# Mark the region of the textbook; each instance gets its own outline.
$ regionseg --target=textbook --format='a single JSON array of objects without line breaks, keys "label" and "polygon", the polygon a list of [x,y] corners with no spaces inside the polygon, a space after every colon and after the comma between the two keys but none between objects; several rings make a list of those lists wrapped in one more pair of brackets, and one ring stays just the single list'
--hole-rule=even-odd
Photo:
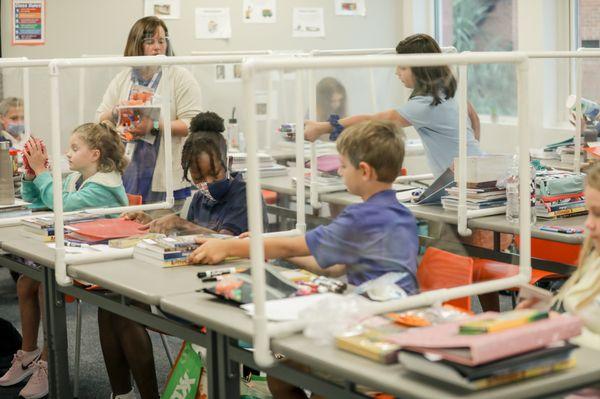
[{"label": "textbook", "polygon": [[[23,235],[24,235],[30,238],[37,238],[45,242],[50,242],[54,240],[55,231],[54,226],[54,215],[48,216],[41,216],[23,219],[21,223]],[[97,220],[103,217],[102,215],[92,214],[81,212],[64,215],[64,226],[65,224],[64,234],[69,234],[69,227],[75,224]]]},{"label": "textbook", "polygon": [[[578,317],[566,314],[537,321],[513,328],[491,334],[469,335],[459,335],[459,327],[465,322],[457,322],[409,330],[405,332],[388,337],[388,341],[401,345],[404,349],[416,352],[437,355],[443,359],[470,366],[475,366],[542,348],[560,340],[565,340],[578,335],[581,333],[582,322]],[[486,312],[473,318],[473,320],[484,320],[499,317],[496,312]]]},{"label": "textbook", "polygon": [[[188,259],[189,255],[200,245],[195,242],[195,235],[189,235],[189,236],[169,237],[164,236],[155,238],[147,238],[142,240],[135,246],[133,254],[135,259],[143,260],[148,263],[158,265],[163,267],[186,266],[196,264]],[[234,237],[218,234],[204,235],[214,238],[232,238]]]},{"label": "textbook", "polygon": [[466,335],[472,335],[492,333],[518,327],[528,323],[543,319],[548,318],[548,311],[532,310],[515,310],[509,312],[501,313],[498,317],[484,320],[469,321],[460,325],[459,330],[459,334]]},{"label": "textbook", "polygon": [[436,361],[430,361],[424,354],[408,351],[402,351],[399,355],[399,361],[410,371],[441,381],[472,390],[482,389],[517,381],[567,369],[575,365],[575,360],[572,355],[573,350],[578,346],[569,343],[556,346],[551,346],[476,367],[470,367],[444,360]]}]

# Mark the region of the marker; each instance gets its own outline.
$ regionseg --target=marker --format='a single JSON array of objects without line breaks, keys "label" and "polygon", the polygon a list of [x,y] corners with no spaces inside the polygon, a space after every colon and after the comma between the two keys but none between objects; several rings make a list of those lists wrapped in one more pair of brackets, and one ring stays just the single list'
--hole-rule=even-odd
[{"label": "marker", "polygon": [[200,280],[204,283],[209,282],[215,282],[219,280],[218,277],[205,277]]},{"label": "marker", "polygon": [[228,268],[216,269],[197,273],[198,278],[204,279],[205,278],[218,276],[222,275],[235,273],[239,271],[242,271],[243,269],[239,270],[234,267],[230,267]]},{"label": "marker", "polygon": [[68,241],[64,241],[64,245],[69,247],[84,248],[88,248],[93,250],[100,251],[100,249],[93,247],[88,244],[84,243],[80,243]]},{"label": "marker", "polygon": [[582,233],[585,231],[581,228],[570,228],[558,226],[542,226],[541,225],[540,230],[545,231],[547,231],[559,233],[570,234]]}]

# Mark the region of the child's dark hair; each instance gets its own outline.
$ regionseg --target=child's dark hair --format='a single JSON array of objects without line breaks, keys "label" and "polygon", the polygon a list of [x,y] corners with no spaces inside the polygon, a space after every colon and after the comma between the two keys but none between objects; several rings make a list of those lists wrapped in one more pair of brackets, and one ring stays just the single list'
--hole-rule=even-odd
[{"label": "child's dark hair", "polygon": [[[441,103],[440,93],[443,93],[446,99],[454,97],[457,87],[457,82],[451,70],[447,65],[442,66],[422,67],[410,67],[415,81],[415,88],[409,97],[420,96],[425,96],[429,95],[433,97],[432,105],[437,105]],[[410,36],[399,42],[396,48],[396,53],[401,54],[441,53],[441,49],[436,41],[430,36],[426,34],[416,34]]]},{"label": "child's dark hair", "polygon": [[214,160],[220,160],[223,168],[227,171],[227,143],[222,133],[224,130],[224,121],[219,115],[213,112],[208,111],[197,114],[190,122],[190,133],[184,144],[182,152],[182,159],[183,177],[186,181],[191,182],[188,176],[188,172],[199,156],[203,153],[209,154],[210,162],[210,172],[214,177],[217,173],[217,167]]},{"label": "child's dark hair", "polygon": [[122,174],[127,166],[128,162],[125,156],[125,148],[119,134],[116,130],[115,125],[109,121],[105,121],[98,123],[86,123],[79,126],[73,131],[73,134],[78,134],[85,143],[91,149],[96,149],[100,151],[100,157],[98,161],[98,171],[106,173],[116,171]]}]

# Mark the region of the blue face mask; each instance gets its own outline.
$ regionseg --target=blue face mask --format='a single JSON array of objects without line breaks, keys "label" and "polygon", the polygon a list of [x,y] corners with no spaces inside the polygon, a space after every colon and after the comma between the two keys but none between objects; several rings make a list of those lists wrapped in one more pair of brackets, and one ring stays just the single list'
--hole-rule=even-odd
[{"label": "blue face mask", "polygon": [[211,183],[202,183],[197,186],[203,195],[213,202],[217,202],[221,200],[225,197],[229,190],[231,182],[229,178],[223,178],[225,179],[215,181]]},{"label": "blue face mask", "polygon": [[18,124],[8,123],[5,130],[15,137],[20,136],[24,133],[24,128],[25,128],[24,124]]}]

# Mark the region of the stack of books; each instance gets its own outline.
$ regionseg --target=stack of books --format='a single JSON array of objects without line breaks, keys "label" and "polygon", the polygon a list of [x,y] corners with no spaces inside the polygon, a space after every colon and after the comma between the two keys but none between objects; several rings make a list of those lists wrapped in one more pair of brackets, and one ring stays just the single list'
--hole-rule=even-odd
[{"label": "stack of books", "polygon": [[[196,234],[187,236],[169,237],[165,236],[149,239],[144,239],[135,246],[133,254],[135,259],[142,260],[147,263],[164,267],[186,266],[194,264],[188,258],[191,253],[200,245],[195,242]],[[232,238],[232,236],[217,234],[209,234],[204,236],[215,238]]]},{"label": "stack of books", "polygon": [[0,219],[5,218],[12,218],[17,217],[26,216],[31,214],[31,210],[26,206],[30,203],[17,199],[15,199],[14,203],[10,205],[0,205]]},{"label": "stack of books", "polygon": [[561,217],[568,217],[582,215],[587,213],[584,198],[584,176],[570,172],[547,171],[543,174],[536,177],[536,190],[538,194],[535,208],[537,217],[548,219],[553,219]]},{"label": "stack of books", "polygon": [[399,356],[400,361],[408,370],[433,379],[469,389],[481,389],[563,370],[575,366],[575,360],[571,352],[577,347],[564,341],[581,334],[582,321],[578,318],[567,314],[549,318],[546,312],[533,310],[510,311],[500,315],[490,312],[476,316],[467,322],[457,322],[404,331],[387,339],[403,348]]},{"label": "stack of books", "polygon": [[192,251],[196,249],[199,245],[195,241],[194,236],[168,237],[165,236],[153,239],[145,239],[138,243],[134,248],[134,258],[163,267],[186,266],[191,264],[188,258]]},{"label": "stack of books", "polygon": [[[328,173],[322,172],[317,172],[317,175],[313,182],[310,169],[305,169],[304,178],[304,183],[307,188],[315,184],[318,192],[323,193],[346,191],[346,187],[343,181],[339,175],[335,174]],[[292,176],[292,182],[294,187],[296,186],[297,182],[296,176]]]},{"label": "stack of books", "polygon": [[[488,188],[486,183],[478,184],[467,183],[467,188],[466,192],[467,200],[466,202],[468,210],[486,209],[496,207],[503,207],[506,203],[506,190],[497,188],[496,185],[496,181],[491,181]],[[459,188],[455,186],[447,189],[446,190],[448,194],[442,197],[442,205],[445,210],[457,211],[459,198]]]},{"label": "stack of books", "polygon": [[[258,153],[257,155],[259,162],[259,171],[260,177],[268,177],[283,176],[287,175],[287,167],[277,164],[273,157],[265,153]],[[247,154],[240,152],[230,152],[228,156],[229,167],[232,172],[241,172],[246,178],[247,168]]]},{"label": "stack of books", "polygon": [[[54,241],[55,232],[54,225],[54,215],[47,216],[28,218],[21,221],[22,230],[21,231],[24,236],[46,242],[50,242]],[[65,226],[92,221],[102,218],[102,215],[98,215],[81,212],[65,215],[64,216],[64,222]],[[65,228],[64,233],[68,235],[69,231],[68,228]]]},{"label": "stack of books", "polygon": [[[560,156],[561,163],[570,164],[574,163],[574,155],[575,151],[574,149],[574,145],[570,145],[566,146],[561,146],[556,149],[556,153]],[[581,147],[580,158],[580,162],[585,163],[587,160],[587,152]]]}]

